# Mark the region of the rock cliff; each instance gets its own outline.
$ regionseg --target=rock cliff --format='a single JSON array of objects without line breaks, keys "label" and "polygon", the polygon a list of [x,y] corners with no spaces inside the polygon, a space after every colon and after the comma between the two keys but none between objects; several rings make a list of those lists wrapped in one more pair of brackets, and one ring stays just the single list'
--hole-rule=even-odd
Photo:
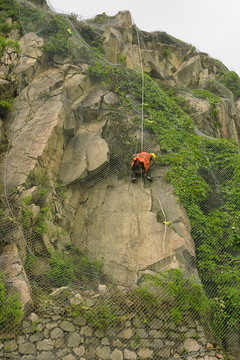
[{"label": "rock cliff", "polygon": [[[150,268],[184,267],[192,272],[194,262],[188,260],[195,257],[195,249],[190,233],[190,225],[183,208],[175,201],[173,188],[164,179],[164,170],[154,168],[154,182],[150,185],[133,185],[123,180],[118,179],[119,171],[115,171],[109,159],[114,157],[103,131],[110,120],[108,108],[112,107],[121,107],[119,97],[100,84],[91,82],[86,72],[89,63],[74,64],[70,58],[48,63],[44,51],[44,39],[30,31],[20,39],[21,55],[17,55],[13,60],[8,52],[2,65],[2,80],[8,84],[5,74],[8,72],[12,79],[20,81],[21,89],[13,104],[16,111],[9,115],[6,130],[12,143],[7,156],[7,169],[3,164],[1,169],[8,187],[17,187],[24,197],[25,185],[29,173],[35,169],[39,169],[53,179],[58,179],[68,188],[62,211],[67,213],[71,234],[70,239],[77,246],[87,248],[91,255],[97,258],[104,256],[106,274],[110,276],[111,280],[126,284],[136,283],[140,272]],[[232,138],[239,142],[239,111],[233,99],[232,93],[217,82],[218,67],[207,54],[198,53],[192,46],[183,43],[164,33],[150,33],[141,32],[142,42],[137,44],[137,28],[132,24],[130,12],[119,12],[115,17],[109,18],[105,15],[97,16],[98,31],[104,39],[103,46],[104,52],[109,62],[118,63],[123,56],[129,68],[141,69],[141,61],[144,72],[152,76],[157,81],[162,80],[167,86],[176,86],[189,102],[195,123],[198,129],[208,136]],[[214,81],[220,97],[215,122],[219,124],[215,128],[210,113],[209,100],[192,97],[191,88],[207,89],[209,84]],[[156,214],[160,207],[156,199],[161,199],[162,205],[168,213],[168,219],[178,224],[172,229],[157,221]],[[12,72],[8,69],[10,64],[14,66]],[[170,58],[166,49],[171,50]],[[57,239],[54,246],[59,247]],[[159,151],[155,146],[152,151]]]},{"label": "rock cliff", "polygon": [[[18,187],[24,196],[24,188],[29,172],[39,167],[47,171],[48,176],[57,178],[68,187],[64,210],[68,215],[72,234],[71,241],[77,246],[88,249],[92,256],[99,258],[104,255],[106,274],[110,276],[112,281],[130,285],[137,282],[139,272],[151,266],[161,269],[160,262],[165,258],[163,268],[180,266],[179,253],[184,262],[181,266],[192,269],[188,262],[190,258],[195,256],[194,245],[190,235],[190,225],[183,208],[176,203],[171,185],[164,180],[164,171],[154,170],[154,184],[142,189],[139,182],[136,186],[118,178],[118,172],[111,170],[109,145],[103,137],[103,129],[109,120],[106,112],[100,111],[103,106],[118,106],[119,98],[99,84],[91,84],[85,72],[87,65],[55,64],[45,70],[43,64],[43,40],[31,32],[22,39],[24,45],[20,63],[13,71],[24,78],[25,85],[21,92],[18,113],[13,113],[8,121],[13,124],[9,131],[12,135],[11,148],[8,154],[7,163],[6,179],[8,186]],[[161,198],[164,208],[169,210],[169,218],[177,223],[177,229],[165,228],[165,224],[157,222],[156,213],[159,209],[159,204],[155,204],[157,200],[152,197],[152,192]],[[130,13],[121,13],[116,17],[117,27],[122,26],[128,33]],[[190,255],[184,257],[185,252]]]},{"label": "rock cliff", "polygon": [[[219,75],[225,67],[207,55],[165,33],[158,32],[148,33],[139,30],[132,23],[130,12],[126,11],[111,17],[99,14],[92,22],[79,22],[69,16],[69,37],[81,50],[77,56],[54,54],[50,60],[46,50],[46,34],[36,31],[30,31],[24,34],[19,30],[12,30],[8,39],[19,39],[21,52],[13,52],[12,48],[6,48],[1,61],[1,87],[6,91],[14,84],[13,110],[1,124],[2,143],[5,147],[1,157],[1,178],[10,207],[5,211],[13,220],[14,224],[6,224],[12,229],[9,236],[3,233],[1,245],[2,257],[14,242],[18,248],[12,248],[12,254],[20,259],[23,267],[31,253],[41,260],[41,265],[32,268],[32,275],[41,277],[49,267],[48,258],[50,252],[61,249],[70,244],[88,251],[89,256],[95,259],[104,258],[104,274],[109,281],[126,286],[134,286],[144,274],[156,274],[162,270],[180,268],[188,275],[194,274],[198,280],[195,245],[191,235],[191,226],[185,210],[175,195],[173,186],[166,180],[167,167],[155,165],[152,172],[153,182],[149,183],[139,178],[136,184],[130,183],[128,176],[133,153],[140,150],[140,132],[134,122],[134,107],[141,105],[141,101],[135,99],[128,113],[124,111],[120,90],[116,92],[107,87],[105,81],[93,80],[88,71],[90,65],[99,61],[86,39],[94,27],[98,37],[103,40],[101,44],[106,64],[125,67],[149,75],[158,86],[174,90],[180,100],[188,104],[188,111],[194,122],[197,134],[214,138],[225,138],[240,142],[240,110],[234,94],[220,82]],[[144,128],[144,145],[147,151],[154,152],[161,157],[161,150],[153,134]],[[43,204],[49,206],[46,220],[48,231],[40,233],[31,230],[39,221],[39,214],[44,214]],[[30,210],[26,200],[30,195],[32,203],[31,207],[30,226],[20,221],[23,208]],[[193,89],[212,91],[216,101],[214,105],[205,97],[194,94]],[[20,274],[7,270],[6,274],[12,282]],[[23,304],[32,303],[28,295],[29,289],[22,291],[27,294]],[[27,285],[27,276],[23,268],[20,272]],[[64,197],[59,190],[64,189]]]}]

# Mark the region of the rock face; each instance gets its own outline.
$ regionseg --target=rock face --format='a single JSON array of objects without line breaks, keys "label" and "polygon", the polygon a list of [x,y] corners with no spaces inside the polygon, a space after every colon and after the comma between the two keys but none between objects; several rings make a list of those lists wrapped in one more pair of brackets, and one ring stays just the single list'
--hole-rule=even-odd
[{"label": "rock face", "polygon": [[[156,167],[153,171],[154,182],[150,185],[140,181],[134,185],[118,177],[119,173],[113,165],[115,155],[103,131],[111,122],[110,109],[117,113],[119,105],[119,95],[107,90],[102,84],[91,82],[86,72],[88,66],[82,59],[79,64],[71,63],[66,59],[49,64],[46,60],[44,50],[44,39],[33,33],[27,33],[20,41],[22,53],[17,64],[14,68],[13,76],[21,80],[21,91],[14,103],[15,113],[10,114],[7,124],[7,132],[10,143],[9,151],[1,168],[2,178],[6,180],[8,189],[13,186],[24,193],[27,179],[31,170],[39,169],[47,174],[52,185],[52,193],[48,200],[48,205],[54,209],[54,215],[47,221],[58,224],[52,229],[52,236],[43,235],[41,247],[39,237],[36,241],[40,254],[42,250],[62,248],[69,241],[79,247],[86,248],[91,256],[98,258],[104,257],[104,272],[114,282],[130,285],[135,284],[142,274],[170,268],[184,268],[185,272],[197,275],[195,264],[195,249],[190,234],[190,225],[185,212],[174,195],[172,186],[164,180],[165,171]],[[118,64],[122,57],[128,67],[141,70],[141,58],[144,70],[156,80],[163,79],[167,85],[176,85],[184,89],[184,97],[189,101],[195,123],[198,129],[207,136],[233,138],[239,143],[240,135],[240,118],[239,105],[234,102],[232,94],[215,80],[217,70],[214,61],[205,54],[198,53],[192,46],[182,43],[164,33],[143,34],[139,43],[137,39],[137,29],[132,24],[130,12],[121,12],[111,19],[104,15],[97,20],[96,28],[104,38],[103,47],[108,61]],[[189,89],[200,88],[206,89],[210,81],[216,81],[219,99],[216,127],[210,116],[210,105],[208,101],[193,97]],[[56,192],[56,182],[60,182],[67,188],[64,202],[60,200]],[[56,235],[60,221],[67,226],[68,234],[65,238]],[[39,205],[38,212],[33,216],[37,217],[42,212]],[[164,221],[171,221],[171,226],[164,225]],[[2,71],[2,80],[8,81]],[[37,1],[38,4],[44,5],[44,1]]]},{"label": "rock face", "polygon": [[[74,221],[74,231],[73,238],[75,243],[81,248],[87,248],[95,259],[104,256],[104,271],[112,281],[116,281],[121,284],[131,285],[137,282],[139,275],[148,269],[158,271],[170,268],[189,267],[190,272],[194,272],[194,266],[189,259],[194,259],[195,255],[194,245],[190,235],[190,229],[189,222],[185,213],[174,197],[172,186],[164,180],[164,172],[156,169],[153,173],[154,179],[154,185],[141,184],[141,178],[137,184],[131,184],[127,182],[118,180],[113,176],[99,182],[89,194],[86,202],[82,204],[76,203],[76,213]],[[161,211],[158,201],[161,201],[161,205],[170,216],[167,220],[173,222],[172,228],[164,226],[163,221],[158,222],[156,216],[157,211]],[[184,250],[187,255],[184,260]]]},{"label": "rock face", "polygon": [[[198,53],[195,48],[187,44],[180,44],[177,40],[166,34],[165,37],[159,34],[154,37],[154,33],[150,35],[145,34],[146,40],[141,35],[139,43],[131,36],[134,28],[130,19],[130,15],[128,11],[119,13],[115,20],[109,21],[109,26],[104,33],[105,38],[104,47],[106,55],[111,62],[115,63],[119,63],[119,56],[125,56],[128,67],[133,68],[137,68],[140,72],[142,66],[145,73],[150,74],[153,78],[160,79],[164,79],[166,83],[172,86],[176,85],[187,91],[183,96],[187,98],[192,108],[192,115],[196,124],[200,131],[209,136],[221,138],[232,138],[239,142],[240,134],[239,123],[240,125],[240,113],[236,103],[233,99],[233,94],[226,88],[218,82],[216,74],[217,70],[216,62],[204,53]],[[211,89],[212,83],[219,97],[218,112],[215,125],[210,115],[210,106],[209,101],[196,98],[189,96],[188,89]],[[124,24],[121,28],[123,15],[125,15],[125,20]],[[141,50],[141,59],[139,53],[139,46]]]},{"label": "rock face", "polygon": [[21,261],[17,247],[15,244],[11,244],[4,247],[0,256],[0,271],[4,274],[6,282],[12,286],[10,291],[13,295],[18,294],[22,305],[22,309],[23,313],[27,313],[31,309],[33,305],[31,295],[31,288],[29,284],[28,279]]},{"label": "rock face", "polygon": [[92,176],[102,170],[107,165],[109,161],[109,157],[108,155],[109,151],[108,146],[105,140],[101,138],[99,133],[94,131],[89,131],[86,127],[82,127],[73,138],[71,138],[65,150],[59,174],[60,178],[64,184],[68,184],[85,179],[89,176]]}]

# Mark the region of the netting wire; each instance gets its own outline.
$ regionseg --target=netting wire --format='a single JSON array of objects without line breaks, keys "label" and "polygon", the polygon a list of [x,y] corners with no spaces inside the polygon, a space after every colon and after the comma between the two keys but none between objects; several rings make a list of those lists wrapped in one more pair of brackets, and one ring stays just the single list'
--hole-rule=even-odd
[{"label": "netting wire", "polygon": [[[34,289],[33,298],[37,305],[34,311],[39,313],[34,326],[30,322],[24,325],[24,334],[35,334],[33,327],[38,327],[37,331],[44,331],[45,341],[49,344],[41,342],[44,338],[39,335],[39,341],[34,343],[35,345],[28,344],[24,354],[24,347],[21,348],[22,359],[27,354],[35,356],[39,360],[44,356],[49,360],[54,353],[54,358],[62,358],[66,356],[84,357],[88,359],[110,358],[110,353],[103,353],[115,339],[115,330],[107,330],[102,337],[96,327],[86,327],[86,320],[83,315],[84,312],[81,305],[72,338],[68,325],[62,322],[63,318],[70,319],[69,306],[69,293],[74,300],[76,309],[79,304],[74,297],[77,293],[79,298],[86,301],[85,307],[88,308],[88,317],[96,326],[98,318],[105,313],[105,323],[113,321],[115,310],[124,320],[123,333],[118,339],[118,356],[123,356],[127,359],[144,357],[158,359],[186,358],[190,356],[197,357],[202,357],[204,353],[214,356],[213,352],[221,352],[222,346],[207,348],[203,340],[198,351],[190,351],[180,356],[176,354],[185,352],[184,348],[180,349],[184,341],[179,338],[186,336],[193,338],[198,335],[196,330],[201,328],[202,324],[206,325],[206,319],[200,319],[193,317],[193,323],[184,322],[187,330],[182,326],[181,332],[173,327],[163,314],[156,319],[156,313],[152,312],[153,303],[142,302],[142,298],[135,298],[131,288],[125,287],[111,288],[102,295],[100,290],[96,288],[96,283],[101,285],[105,282],[100,275],[96,266],[92,263],[87,271],[92,272],[94,280],[92,286],[86,288],[82,287],[84,275],[80,274],[82,281],[76,281],[71,291],[71,286],[65,286],[53,300],[49,300],[44,290],[44,286],[51,291],[53,286],[49,286],[49,280],[46,276],[48,269],[41,270],[42,265],[45,269],[50,255],[48,251],[42,251],[42,237],[32,231],[27,224],[23,225],[18,224],[27,252],[29,270],[27,270],[29,282]],[[89,201],[87,210],[82,208],[80,213],[88,223],[101,221],[101,217],[95,211],[96,204],[90,198],[94,193],[98,193],[99,202],[104,201],[104,185],[113,186],[116,173],[120,173],[119,164],[113,162],[111,170],[97,175],[94,180],[84,184],[75,184],[71,185],[72,203],[76,194],[81,204]],[[130,48],[128,50],[136,70],[141,72],[142,84],[141,113],[135,104],[131,104],[131,111],[137,115],[140,120],[139,137],[136,142],[136,147],[140,142],[140,150],[150,150],[151,142],[144,142],[144,77],[141,48],[141,42],[148,55],[154,61],[145,44],[140,30],[136,27],[140,69],[138,67]],[[8,162],[8,154],[11,149],[12,138],[14,134],[14,129],[11,134],[5,161],[4,184],[4,192],[9,212],[15,223],[18,223],[17,215],[20,209],[14,205],[16,197],[11,195],[7,182]],[[90,50],[91,56],[90,63],[96,62],[94,52],[68,16],[66,18],[74,37]],[[73,275],[72,268],[63,265],[61,272],[53,274],[51,279],[59,289],[60,280],[70,272],[70,281]],[[215,169],[211,168],[218,195],[223,203],[223,199],[220,190],[219,178],[221,183],[231,178],[227,174],[221,175],[222,179],[215,173]],[[166,225],[167,218],[160,199],[152,191],[152,196],[157,199],[164,218],[165,225],[163,245],[163,251],[165,255]],[[68,252],[64,259],[66,264],[68,258],[76,267],[76,254],[72,253],[72,244],[68,244]],[[13,128],[17,118],[22,84],[22,77],[20,73],[18,97]],[[132,337],[131,344],[127,344],[128,335],[132,330],[129,325],[138,323],[140,324],[134,328],[136,332]],[[19,17],[23,31],[27,33],[27,23],[23,24],[22,15],[23,10],[19,4]],[[98,111],[106,113],[114,113],[121,118],[121,112],[116,109],[109,108]],[[91,232],[91,242],[97,244],[99,235],[96,230]],[[48,330],[40,320],[41,316],[45,316],[45,320],[50,322]],[[16,356],[13,349],[10,355],[5,346],[4,357]],[[64,230],[71,231],[70,220],[65,222]],[[40,207],[46,206],[43,194],[38,203]],[[165,313],[169,311],[167,301],[162,306]],[[40,186],[36,177],[32,182],[31,186]],[[58,331],[59,337],[50,329],[52,323],[52,329],[61,327]],[[59,256],[55,258],[55,262],[64,260],[60,256],[60,252],[56,252]],[[24,6],[35,6],[25,1],[19,1]],[[57,350],[53,345],[55,338],[59,340]],[[93,22],[94,29],[102,30],[103,26],[98,28],[98,24]],[[161,102],[161,96],[157,85],[153,85],[159,96]],[[123,150],[124,155],[133,149],[130,147]],[[105,59],[103,61],[111,65],[119,66]],[[79,224],[79,235],[83,237],[81,225]],[[146,340],[146,331],[150,331],[151,336]],[[28,335],[24,341],[31,341],[32,336]],[[146,192],[142,178],[141,189]],[[50,14],[55,14],[55,10],[51,6]],[[68,215],[74,214],[74,205]],[[210,296],[214,297],[215,289],[212,289]],[[83,258],[87,267],[87,258],[85,254]],[[36,262],[35,266],[31,270],[31,262]],[[110,17],[106,26],[111,27]],[[92,331],[96,331],[97,337],[93,337]],[[117,61],[116,46],[115,51],[115,62]],[[230,341],[230,349],[235,353]],[[42,194],[45,185],[41,184]],[[39,33],[40,29],[36,29],[35,34]],[[95,339],[91,344],[91,336]],[[94,301],[99,298],[100,303]],[[115,359],[113,354],[110,359]],[[161,292],[157,295],[161,298]],[[206,152],[203,146],[202,151]],[[43,299],[43,304],[39,305]],[[199,332],[203,335],[203,330]],[[35,324],[40,323],[39,327]]]}]

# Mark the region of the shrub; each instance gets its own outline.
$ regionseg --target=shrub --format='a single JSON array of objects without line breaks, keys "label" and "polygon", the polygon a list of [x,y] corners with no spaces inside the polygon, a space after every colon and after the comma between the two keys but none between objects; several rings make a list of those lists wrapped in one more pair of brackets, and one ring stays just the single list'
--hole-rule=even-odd
[{"label": "shrub", "polygon": [[19,321],[21,314],[22,316],[21,308],[21,304],[20,300],[19,295],[9,296],[7,294],[6,288],[4,282],[4,277],[2,273],[0,273],[0,305],[1,303],[0,310],[0,330],[12,330],[12,329]]},{"label": "shrub", "polygon": [[8,111],[12,111],[13,110],[12,107],[12,100],[0,99],[0,115],[1,117],[5,117]]},{"label": "shrub", "polygon": [[68,56],[73,53],[74,44],[71,39],[71,35],[69,31],[69,26],[66,20],[63,16],[56,15],[51,18],[44,30],[44,34],[51,34],[49,41],[45,42],[44,48],[48,54],[50,59],[55,55],[59,55],[64,57]]},{"label": "shrub", "polygon": [[10,1],[0,0],[0,32],[1,32],[7,35],[9,32],[13,27],[6,23],[6,19],[10,17],[15,21],[17,21],[18,17],[18,10],[19,6],[17,2],[18,1],[12,0]]},{"label": "shrub", "polygon": [[20,24],[23,29],[25,33],[30,32],[34,32],[38,31],[40,27],[45,27],[47,22],[47,13],[38,7],[34,7],[30,5],[27,4],[27,2],[18,7],[18,12],[20,16]]},{"label": "shrub", "polygon": [[236,97],[240,97],[240,79],[237,74],[233,71],[228,71],[223,74],[223,75],[220,79],[220,80],[228,89],[232,91],[232,92]]},{"label": "shrub", "polygon": [[109,300],[105,299],[99,299],[96,304],[92,307],[86,312],[84,313],[84,317],[91,323],[99,329],[104,330],[105,330],[109,327],[115,325],[113,324],[117,321],[118,315],[118,311],[115,307]]},{"label": "shrub", "polygon": [[21,222],[24,228],[27,229],[31,228],[33,225],[34,215],[30,209],[23,207],[22,209],[21,218]]},{"label": "shrub", "polygon": [[42,207],[41,206],[40,212],[36,219],[36,225],[34,226],[34,230],[37,234],[42,235],[48,232],[48,227],[46,221],[46,220],[50,218],[50,209],[51,209],[50,205],[46,205]]},{"label": "shrub", "polygon": [[28,254],[27,261],[26,259],[25,265],[25,269],[27,270],[31,270],[32,266],[33,268],[34,266],[38,260],[37,259],[36,257],[31,254]]},{"label": "shrub", "polygon": [[23,200],[24,204],[27,206],[29,206],[32,202],[32,195],[30,194],[31,195],[27,195]]},{"label": "shrub", "polygon": [[50,57],[55,56],[53,55],[67,56],[71,53],[73,45],[71,41],[67,38],[69,37],[63,36],[62,34],[58,34],[54,37],[55,36],[51,36],[49,41],[44,45],[45,50],[46,50]]},{"label": "shrub", "polygon": [[49,183],[49,178],[40,172],[41,171],[35,170],[31,170],[28,175],[26,182],[26,188],[28,189],[34,186],[45,186],[46,188],[48,181]]},{"label": "shrub", "polygon": [[131,295],[132,299],[134,299],[134,303],[138,304],[140,312],[143,312],[143,316],[147,316],[148,320],[152,319],[158,316],[164,315],[164,318],[169,320],[176,324],[176,325],[182,322],[185,316],[192,316],[192,318],[200,318],[207,315],[210,310],[210,304],[201,285],[197,283],[195,279],[185,278],[182,271],[178,269],[170,270],[165,272],[161,272],[159,276],[146,275],[144,276],[139,289],[135,290]]},{"label": "shrub", "polygon": [[68,252],[61,251],[57,251],[52,254],[50,260],[50,269],[47,275],[48,278],[53,285],[59,287],[68,285],[72,284],[73,285],[79,282],[85,285],[99,281],[102,277],[102,272],[103,260],[92,260],[83,252],[78,249],[73,249],[72,246]]}]

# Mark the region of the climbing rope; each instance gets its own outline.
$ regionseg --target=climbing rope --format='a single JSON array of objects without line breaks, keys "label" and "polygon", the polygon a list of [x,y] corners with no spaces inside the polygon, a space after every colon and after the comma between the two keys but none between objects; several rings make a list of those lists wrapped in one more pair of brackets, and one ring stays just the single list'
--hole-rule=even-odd
[{"label": "climbing rope", "polygon": [[[141,117],[141,153],[143,150],[143,146],[144,122],[144,85],[145,85],[144,81],[144,77],[143,64],[142,59],[140,42],[139,35],[138,27],[136,26],[138,45],[138,49],[142,78],[142,90]],[[156,198],[159,204],[161,210],[164,217],[164,233],[162,247],[163,254],[166,254],[165,244],[166,242],[166,229],[167,227],[166,222],[167,222],[165,213],[160,199],[155,195],[151,191],[152,196]],[[143,178],[143,173],[141,170],[141,187],[144,192],[147,193],[143,186],[144,181]]]},{"label": "climbing rope", "polygon": [[144,76],[143,65],[141,51],[139,36],[139,34],[137,26],[136,27],[137,33],[138,47],[139,57],[141,70],[142,78],[142,95],[141,112],[141,153],[143,150],[143,132],[144,114]]}]

